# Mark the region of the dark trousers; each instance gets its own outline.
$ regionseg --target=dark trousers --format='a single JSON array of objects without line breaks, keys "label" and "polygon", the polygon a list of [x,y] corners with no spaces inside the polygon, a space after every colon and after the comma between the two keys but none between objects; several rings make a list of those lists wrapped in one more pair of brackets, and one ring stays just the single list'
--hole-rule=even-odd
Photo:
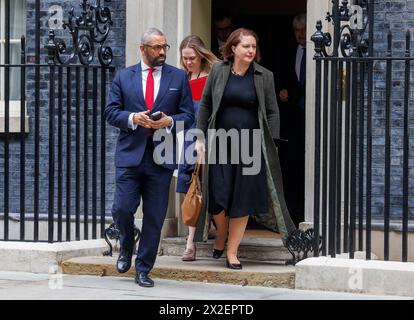
[{"label": "dark trousers", "polygon": [[132,250],[134,243],[134,217],[142,197],[143,222],[136,261],[135,265],[137,272],[149,272],[153,267],[156,259],[162,228],[168,207],[169,192],[173,171],[162,167],[154,163],[153,158],[153,144],[149,140],[141,165],[135,168],[116,168],[116,185],[115,198],[112,212],[113,218],[120,231],[120,243],[122,249]]},{"label": "dark trousers", "polygon": [[298,107],[288,106],[281,114],[281,137],[289,141],[283,144],[279,147],[279,151],[283,180],[285,198],[288,209],[292,219],[297,227],[299,223],[304,222],[305,179],[305,110]]}]

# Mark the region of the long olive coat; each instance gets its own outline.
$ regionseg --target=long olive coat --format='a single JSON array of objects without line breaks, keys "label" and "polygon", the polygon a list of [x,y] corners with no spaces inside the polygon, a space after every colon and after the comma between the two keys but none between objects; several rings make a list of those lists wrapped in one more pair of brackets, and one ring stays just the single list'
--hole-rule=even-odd
[{"label": "long olive coat", "polygon": [[[262,130],[262,149],[266,166],[269,206],[269,210],[268,214],[256,215],[252,217],[259,223],[263,225],[270,230],[280,233],[284,244],[288,236],[296,229],[290,217],[284,198],[283,185],[278,152],[273,139],[279,139],[280,125],[279,111],[275,91],[274,80],[273,73],[256,63],[254,63],[254,80],[259,103],[258,116],[261,132]],[[212,129],[216,129],[216,119],[217,113],[220,107],[224,91],[229,78],[231,66],[230,62],[217,62],[213,67],[207,81],[200,106],[197,128],[202,130],[207,138],[207,130]],[[203,186],[203,208],[198,222],[195,241],[206,241],[208,234],[210,216],[208,215],[209,179],[209,167],[207,162],[204,173]],[[208,154],[208,142],[205,153]]]}]

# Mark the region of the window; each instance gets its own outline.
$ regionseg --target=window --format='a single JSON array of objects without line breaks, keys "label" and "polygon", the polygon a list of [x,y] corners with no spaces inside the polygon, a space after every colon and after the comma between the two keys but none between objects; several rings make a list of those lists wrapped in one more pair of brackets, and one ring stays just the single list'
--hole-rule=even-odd
[{"label": "window", "polygon": [[[20,40],[22,35],[26,35],[26,0],[10,0],[10,64],[20,64],[20,48],[21,50]],[[20,132],[20,68],[10,68],[10,132]],[[6,0],[0,0],[0,64],[5,64],[5,51],[6,29],[5,23],[6,11]],[[5,94],[4,90],[5,76],[5,68],[0,67],[0,132],[4,132],[4,104]]]}]

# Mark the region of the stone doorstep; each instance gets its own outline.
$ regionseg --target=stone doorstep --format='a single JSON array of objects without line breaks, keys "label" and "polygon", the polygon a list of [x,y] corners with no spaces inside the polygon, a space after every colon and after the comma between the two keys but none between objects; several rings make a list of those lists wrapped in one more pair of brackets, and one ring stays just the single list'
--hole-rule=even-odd
[{"label": "stone doorstep", "polygon": [[48,243],[11,242],[0,242],[0,271],[28,272],[31,273],[53,273],[57,271],[56,268],[60,262],[76,257],[82,256],[101,255],[108,247],[105,241],[101,240],[94,240],[70,242],[48,244]]},{"label": "stone doorstep", "polygon": [[[156,264],[150,275],[155,279],[167,279],[181,281],[189,281],[213,283],[225,283],[246,286],[256,286],[282,288],[288,288],[293,289],[295,281],[295,268],[272,262],[242,261],[243,265],[243,270],[239,271],[234,271],[230,270],[225,267],[225,259],[218,260],[201,258],[193,262],[182,262],[180,257],[170,256],[158,256]],[[134,266],[132,266],[128,273],[122,275],[117,272],[115,268],[117,257],[87,257],[75,258],[65,261],[60,264],[64,274],[127,277],[133,278],[135,274]]]},{"label": "stone doorstep", "polygon": [[392,295],[399,296],[414,297],[414,263],[408,263],[388,261],[376,261],[340,259],[336,259],[325,257],[310,258],[300,262],[296,265],[296,276],[295,289],[308,290],[328,291],[358,293],[378,295]]},{"label": "stone doorstep", "polygon": [[[285,262],[292,259],[292,256],[284,246],[280,239],[271,239],[254,238],[250,239],[244,239],[239,248],[238,256],[242,259],[248,259],[260,261],[264,261]],[[160,247],[160,254],[166,256],[177,256],[181,257],[185,249],[186,242],[185,238],[167,238],[162,240]],[[214,240],[210,240],[206,242],[196,243],[197,257],[204,258],[210,258],[212,250],[214,244]]]}]

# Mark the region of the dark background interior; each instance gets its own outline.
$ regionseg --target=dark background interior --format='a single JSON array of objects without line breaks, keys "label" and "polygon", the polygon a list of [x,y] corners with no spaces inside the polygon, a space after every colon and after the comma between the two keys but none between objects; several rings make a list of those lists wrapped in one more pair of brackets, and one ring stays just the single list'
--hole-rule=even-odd
[{"label": "dark background interior", "polygon": [[[233,17],[235,28],[244,27],[254,30],[259,35],[259,45],[262,55],[262,60],[261,64],[265,67],[273,71],[277,78],[278,65],[282,64],[283,49],[291,45],[295,45],[295,40],[292,28],[292,20],[298,14],[306,11],[306,6],[307,0],[279,0],[275,1],[267,0],[212,0],[212,19],[223,13],[229,14]],[[212,30],[212,35],[214,38],[214,30]]]}]

